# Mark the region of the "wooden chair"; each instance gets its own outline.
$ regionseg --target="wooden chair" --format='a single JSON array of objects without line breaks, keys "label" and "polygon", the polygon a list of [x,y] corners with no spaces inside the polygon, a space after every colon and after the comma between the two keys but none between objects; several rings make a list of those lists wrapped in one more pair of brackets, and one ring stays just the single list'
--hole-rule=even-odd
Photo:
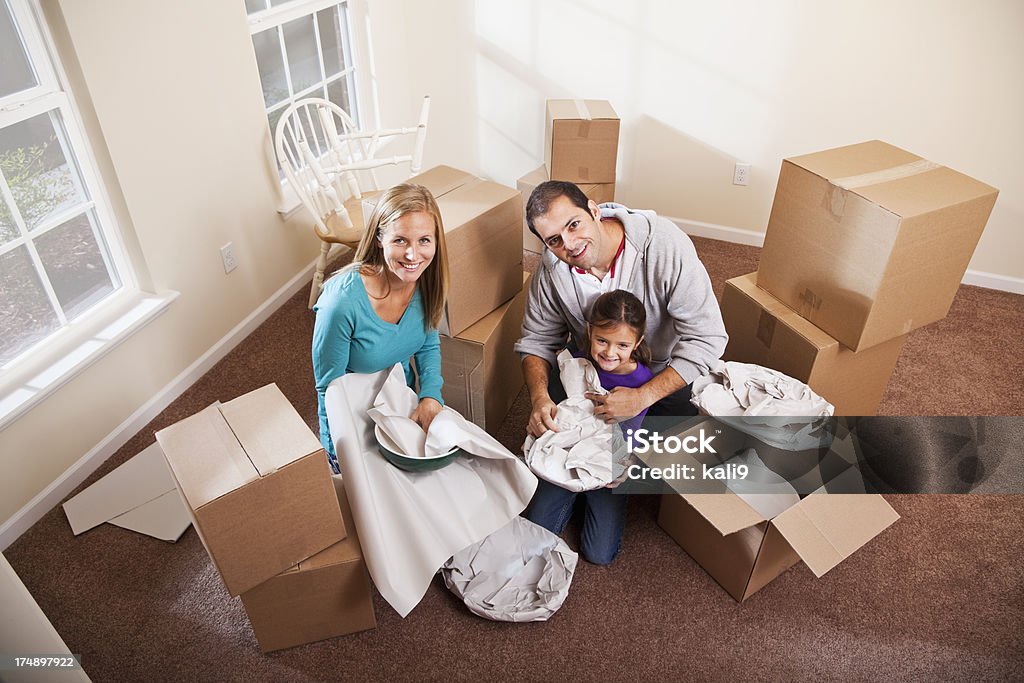
[{"label": "wooden chair", "polygon": [[[289,186],[314,218],[313,232],[323,242],[309,298],[309,308],[314,305],[321,289],[332,245],[339,244],[355,249],[363,235],[364,225],[360,203],[363,192],[378,190],[375,168],[408,163],[410,177],[421,170],[429,111],[429,97],[424,97],[418,123],[413,127],[360,131],[351,116],[335,104],[322,98],[308,98],[296,101],[283,112],[275,130],[275,151]],[[415,136],[413,152],[405,155],[377,156],[382,140],[406,135]]]}]

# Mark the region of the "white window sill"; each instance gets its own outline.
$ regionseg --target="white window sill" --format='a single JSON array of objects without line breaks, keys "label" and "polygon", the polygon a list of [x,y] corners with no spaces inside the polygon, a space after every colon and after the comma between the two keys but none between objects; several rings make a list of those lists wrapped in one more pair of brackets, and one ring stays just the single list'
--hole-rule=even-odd
[{"label": "white window sill", "polygon": [[0,431],[165,311],[179,293],[175,292],[152,294],[137,291],[118,294],[105,303],[95,315],[86,315],[87,320],[72,323],[57,333],[46,343],[0,376]]}]

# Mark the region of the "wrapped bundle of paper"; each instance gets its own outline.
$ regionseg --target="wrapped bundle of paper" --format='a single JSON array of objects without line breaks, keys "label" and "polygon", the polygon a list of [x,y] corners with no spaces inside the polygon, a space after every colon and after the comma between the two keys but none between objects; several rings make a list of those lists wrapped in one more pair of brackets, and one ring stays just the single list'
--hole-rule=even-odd
[{"label": "wrapped bundle of paper", "polygon": [[546,621],[561,607],[568,593],[578,558],[562,539],[542,527],[517,516],[505,526],[482,540],[458,552],[444,565],[442,573],[447,587],[461,599],[473,613],[490,620],[515,622]]},{"label": "wrapped bundle of paper", "polygon": [[395,436],[407,442],[402,446],[410,453],[444,450],[455,445],[465,452],[449,466],[425,476],[399,470],[378,454],[371,411],[384,423],[402,423],[392,417],[408,418],[416,403],[416,394],[407,386],[401,363],[375,374],[349,373],[331,383],[326,394],[326,408],[330,429],[346,483],[346,489],[369,572],[380,594],[404,617],[418,604],[439,567],[455,553],[507,524],[524,509],[535,491],[537,480],[524,464],[490,435],[449,408],[444,408],[431,424],[431,433],[423,437],[411,433]]},{"label": "wrapped bundle of paper", "polygon": [[827,429],[823,429],[834,412],[834,407],[804,383],[775,370],[761,366],[730,361],[721,363],[708,375],[693,381],[691,402],[704,414],[713,416],[735,428],[758,438],[767,444],[788,450],[805,450],[827,446],[831,437]]},{"label": "wrapped bundle of paper", "polygon": [[578,492],[606,487],[614,478],[613,465],[617,444],[621,444],[621,439],[615,439],[616,426],[607,424],[594,415],[594,404],[584,396],[587,392],[603,394],[607,392],[601,387],[596,370],[587,359],[574,358],[566,349],[558,355],[560,376],[568,398],[558,404],[555,419],[559,431],[547,431],[538,438],[528,436],[523,446],[526,462],[536,475],[565,489]]},{"label": "wrapped bundle of paper", "polygon": [[400,453],[409,457],[431,457],[446,453],[464,436],[462,429],[462,417],[450,409],[443,410],[434,418],[427,433],[410,417],[415,410],[418,403],[418,396],[404,383],[386,382],[375,398],[373,406],[367,412],[367,416],[378,426]]}]

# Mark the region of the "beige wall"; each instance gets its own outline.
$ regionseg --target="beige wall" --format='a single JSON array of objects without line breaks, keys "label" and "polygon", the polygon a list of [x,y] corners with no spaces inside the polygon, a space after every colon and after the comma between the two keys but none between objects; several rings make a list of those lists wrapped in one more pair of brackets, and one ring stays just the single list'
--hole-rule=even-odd
[{"label": "beige wall", "polygon": [[[0,433],[0,520],[7,519],[101,441],[316,257],[318,245],[301,216],[287,223],[275,211],[274,183],[264,159],[266,129],[260,85],[242,3],[193,0],[157,3],[104,0],[55,0],[44,5],[72,79],[80,77],[89,90],[83,100],[86,121],[100,127],[91,131],[117,215],[128,230],[135,260],[142,259],[155,288],[181,292],[166,312]],[[218,248],[231,240],[240,266],[228,276],[223,271]]]},{"label": "beige wall", "polygon": [[[829,2],[810,1],[713,3],[694,0],[601,1],[593,0],[438,0],[410,7],[404,15],[405,49],[378,54],[378,63],[408,62],[411,82],[430,93],[437,103],[431,150],[507,184],[542,162],[543,102],[549,96],[611,99],[622,119],[618,199],[674,217],[762,232],[767,221],[781,158],[870,139],[882,139],[994,185],[1002,192],[970,268],[1023,279],[1024,167],[1016,158],[1024,146],[1024,44],[1018,37],[1024,22],[1024,2],[995,0],[971,4],[956,0]],[[733,164],[739,160],[753,165],[749,187],[732,186]],[[395,1],[371,0],[371,9]],[[399,30],[377,24],[374,31]]]}]

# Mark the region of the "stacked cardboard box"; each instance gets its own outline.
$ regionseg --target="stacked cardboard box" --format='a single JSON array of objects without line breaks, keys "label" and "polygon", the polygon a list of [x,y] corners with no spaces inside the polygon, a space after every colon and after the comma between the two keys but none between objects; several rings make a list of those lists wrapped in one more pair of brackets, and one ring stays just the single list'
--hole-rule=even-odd
[{"label": "stacked cardboard box", "polygon": [[[577,184],[587,197],[599,204],[614,201],[616,176],[619,120],[609,102],[602,100],[547,100],[546,107],[545,140],[544,146],[545,164],[518,179],[517,186],[522,195],[524,207],[535,186],[548,180],[568,181]],[[523,226],[523,250],[539,254],[544,251],[540,240],[530,231],[524,219]]]},{"label": "stacked cardboard box", "polygon": [[[324,451],[319,442],[275,384],[270,384],[226,403],[216,404],[155,434],[197,532],[231,595],[264,595],[281,582],[278,575],[298,572],[302,594],[320,573],[301,569],[350,562],[359,554],[351,519],[345,520]],[[349,609],[366,596],[357,584],[337,582],[334,603],[346,633],[368,627],[365,612],[358,619],[348,620]],[[319,635],[319,630],[293,624],[282,617],[271,643],[299,644],[335,634]],[[331,552],[340,545],[346,552]],[[262,645],[265,638],[256,631]],[[289,586],[298,585],[289,577]]]},{"label": "stacked cardboard box", "polygon": [[[451,279],[445,317],[440,328],[444,402],[484,429],[496,430],[523,384],[521,370],[512,353],[512,345],[518,337],[525,299],[520,230],[523,223],[523,206],[517,191],[448,166],[437,166],[408,180],[429,189],[437,201],[444,227]],[[380,193],[373,193],[364,197],[362,213],[369,217]]]},{"label": "stacked cardboard box", "polygon": [[945,317],[999,192],[993,187],[882,142],[872,141],[784,160],[757,273],[728,281],[721,306],[730,338],[725,359],[767,365],[804,381],[835,405],[839,415],[874,415],[908,332]]}]

